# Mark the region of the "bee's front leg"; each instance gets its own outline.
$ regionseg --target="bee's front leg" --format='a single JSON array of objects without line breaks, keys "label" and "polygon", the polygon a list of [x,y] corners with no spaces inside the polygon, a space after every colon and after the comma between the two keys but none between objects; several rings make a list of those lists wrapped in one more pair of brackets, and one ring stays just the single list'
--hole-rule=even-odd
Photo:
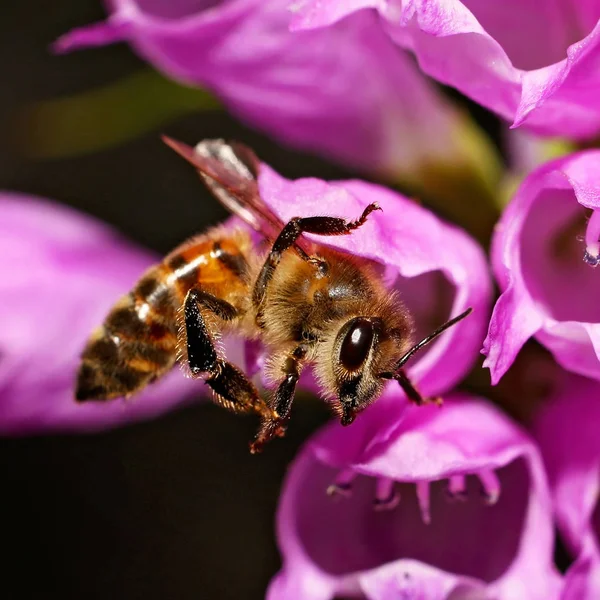
[{"label": "bee's front leg", "polygon": [[[294,217],[286,224],[277,237],[255,282],[252,295],[253,304],[258,307],[262,304],[269,284],[284,252],[292,247],[303,233],[309,233],[324,236],[348,235],[365,223],[369,215],[380,208],[375,202],[367,206],[359,218],[351,222],[342,218],[321,216],[309,217]],[[320,263],[319,268],[326,267],[326,262],[304,255],[305,259]]]},{"label": "bee's front leg", "polygon": [[255,453],[260,452],[265,444],[276,437],[283,437],[288,422],[297,384],[302,368],[302,362],[308,351],[306,344],[301,344],[291,353],[285,356],[281,369],[284,374],[284,379],[280,382],[274,395],[267,403],[274,414],[264,416],[254,441],[250,445],[250,452]]}]

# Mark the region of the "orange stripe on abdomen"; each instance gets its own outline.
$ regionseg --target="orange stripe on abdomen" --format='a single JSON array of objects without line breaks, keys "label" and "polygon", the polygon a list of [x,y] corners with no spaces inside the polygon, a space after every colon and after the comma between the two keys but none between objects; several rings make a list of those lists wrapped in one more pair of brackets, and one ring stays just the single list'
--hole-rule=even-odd
[{"label": "orange stripe on abdomen", "polygon": [[183,304],[186,296],[190,289],[197,287],[209,292],[222,299],[226,299],[228,295],[236,293],[248,286],[248,264],[245,256],[237,244],[231,239],[225,237],[214,240],[200,240],[196,243],[192,242],[171,254],[165,259],[163,266],[170,271],[167,280],[178,297],[179,303]]}]

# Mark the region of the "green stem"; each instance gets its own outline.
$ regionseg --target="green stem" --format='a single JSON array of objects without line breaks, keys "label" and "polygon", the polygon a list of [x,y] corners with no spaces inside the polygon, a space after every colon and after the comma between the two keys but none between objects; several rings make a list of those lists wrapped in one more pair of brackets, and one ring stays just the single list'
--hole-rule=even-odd
[{"label": "green stem", "polygon": [[95,152],[129,141],[176,118],[193,112],[215,110],[220,107],[218,101],[206,91],[181,85],[165,78],[155,71],[146,69],[115,82],[74,96],[43,101],[26,107],[17,117],[17,133],[22,152],[32,158],[61,158]]}]

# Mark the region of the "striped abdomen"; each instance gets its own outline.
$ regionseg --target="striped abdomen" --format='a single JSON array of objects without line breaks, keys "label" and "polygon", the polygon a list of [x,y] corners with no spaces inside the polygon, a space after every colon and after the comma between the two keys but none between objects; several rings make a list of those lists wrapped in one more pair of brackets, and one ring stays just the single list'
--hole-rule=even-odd
[{"label": "striped abdomen", "polygon": [[145,273],[130,293],[122,297],[111,310],[103,324],[91,336],[84,350],[77,381],[76,399],[80,401],[89,400],[103,400],[130,395],[140,390],[171,369],[177,360],[178,311],[191,287],[198,287],[224,299],[247,293],[248,281],[246,254],[250,244],[248,237],[243,234],[225,235],[217,230],[179,247],[162,262]]}]

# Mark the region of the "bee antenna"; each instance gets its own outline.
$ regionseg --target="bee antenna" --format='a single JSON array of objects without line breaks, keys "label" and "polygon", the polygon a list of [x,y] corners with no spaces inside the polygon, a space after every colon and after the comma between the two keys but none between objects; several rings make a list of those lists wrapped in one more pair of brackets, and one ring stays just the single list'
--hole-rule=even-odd
[{"label": "bee antenna", "polygon": [[435,339],[445,331],[466,317],[472,312],[473,308],[469,308],[459,315],[447,321],[432,333],[410,348],[400,359],[396,365],[396,370],[400,369],[411,357],[425,346]]}]

